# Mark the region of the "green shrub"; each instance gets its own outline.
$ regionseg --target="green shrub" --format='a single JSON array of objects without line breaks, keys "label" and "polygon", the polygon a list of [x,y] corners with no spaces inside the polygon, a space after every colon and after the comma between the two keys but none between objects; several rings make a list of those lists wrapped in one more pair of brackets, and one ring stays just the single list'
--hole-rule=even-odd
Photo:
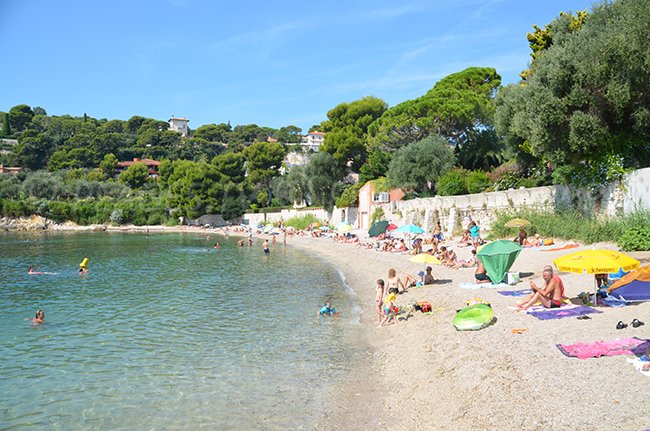
[{"label": "green shrub", "polygon": [[451,196],[467,194],[468,193],[466,179],[468,174],[467,170],[460,168],[456,168],[447,171],[446,173],[439,177],[437,184],[437,190],[439,195],[444,196]]},{"label": "green shrub", "polygon": [[306,229],[312,223],[322,223],[322,221],[312,214],[304,214],[306,215],[293,217],[287,220],[285,223],[286,226],[291,226],[299,230]]},{"label": "green shrub", "polygon": [[575,240],[586,244],[612,241],[619,237],[618,244],[622,249],[630,251],[644,249],[650,249],[650,243],[643,241],[650,236],[650,232],[643,230],[646,226],[650,226],[650,215],[646,212],[641,212],[618,218],[603,219],[582,215],[576,210],[552,212],[543,210],[528,209],[519,211],[499,213],[491,227],[490,238],[514,238],[517,232],[516,228],[505,228],[505,223],[513,218],[522,218],[531,222],[531,226],[525,229],[529,235],[538,233],[543,237]]},{"label": "green shrub", "polygon": [[371,223],[375,223],[375,222],[383,220],[385,215],[383,209],[377,206],[371,215]]},{"label": "green shrub", "polygon": [[650,226],[646,225],[641,225],[628,228],[618,240],[617,243],[622,250],[629,251],[643,251],[650,250]]},{"label": "green shrub", "polygon": [[480,170],[476,170],[469,173],[466,177],[466,185],[467,191],[471,194],[484,192],[490,185],[490,181],[486,172]]},{"label": "green shrub", "polygon": [[359,191],[363,184],[361,183],[357,183],[352,185],[345,189],[341,195],[336,199],[335,203],[336,207],[341,208],[352,206],[358,204],[358,199]]},{"label": "green shrub", "polygon": [[72,219],[72,214],[73,212],[70,204],[66,202],[54,201],[47,201],[45,213],[41,215],[50,219],[58,223],[62,223]]}]

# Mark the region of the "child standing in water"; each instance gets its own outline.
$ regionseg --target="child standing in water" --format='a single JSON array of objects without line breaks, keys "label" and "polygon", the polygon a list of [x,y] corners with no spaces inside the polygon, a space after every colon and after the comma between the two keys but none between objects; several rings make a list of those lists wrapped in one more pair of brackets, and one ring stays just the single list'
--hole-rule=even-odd
[{"label": "child standing in water", "polygon": [[385,295],[385,284],[383,279],[377,279],[375,288],[376,292],[376,303],[378,318],[378,324],[381,324],[382,319],[384,315],[382,308],[383,304],[383,299]]}]

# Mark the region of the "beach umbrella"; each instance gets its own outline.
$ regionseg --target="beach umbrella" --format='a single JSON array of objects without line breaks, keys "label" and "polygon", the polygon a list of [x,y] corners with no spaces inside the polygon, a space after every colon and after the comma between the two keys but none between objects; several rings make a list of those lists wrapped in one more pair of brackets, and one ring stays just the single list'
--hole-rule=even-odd
[{"label": "beach umbrella", "polygon": [[608,290],[608,294],[618,298],[623,298],[627,301],[646,301],[650,300],[650,265],[646,266],[633,271],[625,275],[611,285]]},{"label": "beach umbrella", "polygon": [[[594,250],[583,250],[571,253],[560,257],[554,260],[554,264],[560,271],[578,273],[601,274],[615,273],[620,270],[626,271],[630,271],[639,267],[640,265],[639,261],[625,254],[611,250],[603,249],[596,249]],[[596,296],[597,294],[597,284],[596,286]]]},{"label": "beach umbrella", "polygon": [[615,273],[621,269],[624,271],[630,271],[639,267],[640,265],[639,261],[625,254],[611,250],[603,249],[598,249],[594,250],[582,250],[562,256],[554,260],[554,264],[560,271],[578,273],[601,274]]},{"label": "beach umbrella", "polygon": [[379,235],[385,232],[387,227],[388,227],[389,223],[388,221],[380,221],[373,224],[368,231],[368,235],[371,237],[374,237]]},{"label": "beach umbrella", "polygon": [[514,228],[527,227],[531,225],[531,222],[527,220],[520,218],[513,218],[504,224],[505,227],[510,227]]},{"label": "beach umbrella", "polygon": [[323,231],[328,231],[330,230],[329,226],[322,226],[318,228]]},{"label": "beach umbrella", "polygon": [[393,232],[398,233],[420,234],[425,232],[423,229],[416,225],[412,224],[408,224],[399,227]]},{"label": "beach umbrella", "polygon": [[339,222],[336,226],[336,230],[340,232],[348,232],[354,228],[348,223],[346,222]]},{"label": "beach umbrella", "polygon": [[477,254],[486,269],[486,273],[493,283],[501,283],[506,273],[511,267],[518,256],[522,249],[520,245],[510,240],[497,240],[487,244],[478,250]]},{"label": "beach umbrella", "polygon": [[387,226],[386,230],[389,231],[393,231],[397,229],[398,227],[398,226],[392,223],[391,223]]},{"label": "beach umbrella", "polygon": [[440,264],[441,263],[439,259],[432,255],[425,253],[420,253],[410,258],[409,261],[413,262],[422,263]]}]

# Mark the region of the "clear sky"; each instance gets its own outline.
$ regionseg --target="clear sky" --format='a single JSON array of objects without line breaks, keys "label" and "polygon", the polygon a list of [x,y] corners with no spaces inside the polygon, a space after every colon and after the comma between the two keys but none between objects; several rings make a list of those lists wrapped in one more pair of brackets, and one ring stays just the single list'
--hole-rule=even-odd
[{"label": "clear sky", "polygon": [[45,108],[49,115],[88,115],[99,118],[126,120],[135,114],[167,121],[171,115],[188,118],[192,129],[208,123],[255,124],[277,128],[293,125],[306,129],[326,119],[326,112],[342,102],[350,102],[369,95],[384,99],[390,106],[422,95],[442,77],[471,66],[495,67],[505,84],[518,81],[518,73],[527,67],[530,51],[526,38],[534,23],[543,27],[563,11],[591,10],[591,1],[463,0],[258,1],[162,0],[158,1],[118,0],[0,0],[0,112],[22,103]]}]

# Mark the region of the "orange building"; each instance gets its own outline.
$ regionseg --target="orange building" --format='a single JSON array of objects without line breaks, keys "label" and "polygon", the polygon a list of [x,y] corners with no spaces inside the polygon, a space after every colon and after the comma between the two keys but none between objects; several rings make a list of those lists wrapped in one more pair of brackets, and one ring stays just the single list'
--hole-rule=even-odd
[{"label": "orange building", "polygon": [[377,205],[401,200],[405,194],[403,190],[399,189],[393,189],[387,192],[376,192],[374,181],[370,181],[360,188],[358,200],[359,200],[358,213],[358,228],[363,229],[368,229],[371,224],[370,222],[374,208]]}]

